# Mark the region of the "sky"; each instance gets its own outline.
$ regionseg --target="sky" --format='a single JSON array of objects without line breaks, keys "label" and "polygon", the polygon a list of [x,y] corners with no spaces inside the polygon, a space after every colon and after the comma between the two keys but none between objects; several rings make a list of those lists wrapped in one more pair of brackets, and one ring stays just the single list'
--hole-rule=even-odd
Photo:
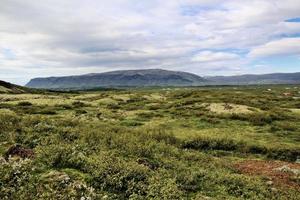
[{"label": "sky", "polygon": [[281,72],[300,72],[300,0],[150,0],[1,0],[0,7],[0,79],[22,85],[27,83],[31,78],[40,77],[74,75],[120,70],[158,68],[191,72],[202,76],[223,75],[254,74]]}]

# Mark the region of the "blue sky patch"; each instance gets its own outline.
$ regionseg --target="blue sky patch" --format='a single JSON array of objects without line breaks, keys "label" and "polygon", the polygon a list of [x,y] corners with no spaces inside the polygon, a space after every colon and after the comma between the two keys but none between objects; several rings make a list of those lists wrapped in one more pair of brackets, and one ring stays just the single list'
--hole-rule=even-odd
[{"label": "blue sky patch", "polygon": [[181,11],[181,14],[184,16],[194,16],[198,15],[201,11],[205,11],[210,9],[209,7],[199,6],[182,6],[180,7]]},{"label": "blue sky patch", "polygon": [[6,59],[15,59],[16,57],[16,56],[11,49],[9,49],[3,48],[5,49],[1,49],[0,53],[2,53]]},{"label": "blue sky patch", "polygon": [[300,23],[300,17],[296,17],[298,18],[293,18],[285,20],[285,22],[295,22]]}]

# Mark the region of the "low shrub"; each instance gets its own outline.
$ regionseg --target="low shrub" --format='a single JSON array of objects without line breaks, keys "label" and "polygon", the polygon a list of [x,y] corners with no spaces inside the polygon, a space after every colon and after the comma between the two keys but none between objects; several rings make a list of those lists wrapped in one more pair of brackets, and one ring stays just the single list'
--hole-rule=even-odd
[{"label": "low shrub", "polygon": [[296,161],[300,156],[300,149],[294,148],[295,149],[289,148],[270,147],[260,146],[262,145],[249,144],[241,141],[231,140],[233,139],[211,138],[196,138],[196,139],[185,141],[183,141],[181,146],[182,148],[200,150],[220,150],[237,152],[242,153],[260,154],[264,155],[269,158],[288,161]]},{"label": "low shrub", "polygon": [[16,131],[21,129],[21,126],[20,119],[15,113],[11,112],[6,112],[8,113],[0,113],[0,141],[5,142],[12,142],[15,138]]},{"label": "low shrub", "polygon": [[119,105],[116,103],[111,103],[107,105],[107,108],[110,109],[116,110],[121,108],[120,105]]},{"label": "low shrub", "polygon": [[245,144],[241,142],[238,142],[234,140],[221,138],[216,139],[210,138],[197,138],[197,139],[186,141],[183,142],[182,148],[192,149],[203,150],[218,150],[235,151],[242,148]]},{"label": "low shrub", "polygon": [[34,105],[30,102],[26,101],[21,101],[23,102],[20,102],[16,105],[21,106],[30,106]]},{"label": "low shrub", "polygon": [[255,113],[251,114],[232,114],[230,117],[230,119],[237,120],[247,121],[256,126],[263,126],[272,123],[273,119],[269,114],[265,113]]},{"label": "low shrub", "polygon": [[121,125],[131,127],[139,126],[143,125],[143,123],[135,120],[131,120],[127,119],[129,120],[125,120],[120,123]]},{"label": "low shrub", "polygon": [[91,176],[90,184],[96,188],[102,189],[116,193],[120,195],[119,198],[128,198],[132,195],[136,195],[141,196],[146,194],[147,188],[147,178],[149,175],[149,170],[145,167],[135,162],[129,161],[125,162],[124,160],[119,158],[114,155],[108,154],[104,152],[96,159],[98,160],[92,159],[88,160],[86,164],[86,170]]},{"label": "low shrub", "polygon": [[86,114],[88,112],[86,110],[80,109],[76,109],[75,112],[76,115]]},{"label": "low shrub", "polygon": [[158,174],[154,176],[149,178],[149,184],[147,193],[146,198],[149,199],[163,199],[168,200],[166,199],[178,200],[182,199],[183,195],[183,192],[176,183],[176,179],[175,178],[167,177],[162,176],[163,173],[158,173]]},{"label": "low shrub", "polygon": [[73,107],[76,108],[81,108],[87,106],[84,102],[78,101],[74,101],[72,104]]},{"label": "low shrub", "polygon": [[42,109],[36,113],[40,114],[49,115],[54,115],[58,113],[53,109],[49,108],[44,108],[46,109]]}]

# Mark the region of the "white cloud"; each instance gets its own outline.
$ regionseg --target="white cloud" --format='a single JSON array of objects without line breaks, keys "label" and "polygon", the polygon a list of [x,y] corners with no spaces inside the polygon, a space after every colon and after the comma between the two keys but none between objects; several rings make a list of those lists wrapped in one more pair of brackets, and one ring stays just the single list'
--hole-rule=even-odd
[{"label": "white cloud", "polygon": [[263,45],[253,48],[249,54],[250,57],[265,57],[277,55],[300,55],[300,38],[286,38],[278,40],[269,42]]},{"label": "white cloud", "polygon": [[217,62],[224,61],[235,60],[239,59],[239,56],[236,54],[230,53],[218,52],[204,51],[195,55],[192,59],[192,61],[197,62],[204,62],[202,63],[211,62]]},{"label": "white cloud", "polygon": [[[290,18],[299,17],[300,9],[299,0],[175,0],[112,0],[108,1],[88,0],[45,0],[41,1],[23,0],[1,0],[0,13],[0,49],[8,49],[15,53],[15,60],[9,60],[0,55],[0,68],[4,71],[14,71],[16,77],[51,76],[61,69],[60,74],[80,73],[90,70],[102,72],[117,69],[150,68],[180,69],[185,71],[214,73],[217,68],[234,72],[238,68],[242,71],[248,58],[239,58],[238,55],[221,50],[228,49],[233,49],[245,52],[252,50],[250,55],[255,56],[262,53],[269,46],[279,45],[269,42],[284,35],[288,36],[300,33],[300,23],[289,23],[284,21]],[[282,39],[281,43],[282,49],[280,54],[289,54],[290,50],[289,40]],[[197,56],[194,52],[200,52]],[[77,71],[72,70],[75,66]]]}]

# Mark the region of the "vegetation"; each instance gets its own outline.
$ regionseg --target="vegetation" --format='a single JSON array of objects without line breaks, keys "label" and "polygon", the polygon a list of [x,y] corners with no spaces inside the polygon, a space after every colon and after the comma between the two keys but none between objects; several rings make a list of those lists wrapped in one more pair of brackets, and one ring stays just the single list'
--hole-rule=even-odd
[{"label": "vegetation", "polygon": [[30,94],[0,94],[0,100],[0,176],[0,199],[173,199],[300,199],[300,163],[300,88],[296,86],[243,86],[237,87],[150,88],[146,89],[116,90],[60,93],[53,92]]}]

